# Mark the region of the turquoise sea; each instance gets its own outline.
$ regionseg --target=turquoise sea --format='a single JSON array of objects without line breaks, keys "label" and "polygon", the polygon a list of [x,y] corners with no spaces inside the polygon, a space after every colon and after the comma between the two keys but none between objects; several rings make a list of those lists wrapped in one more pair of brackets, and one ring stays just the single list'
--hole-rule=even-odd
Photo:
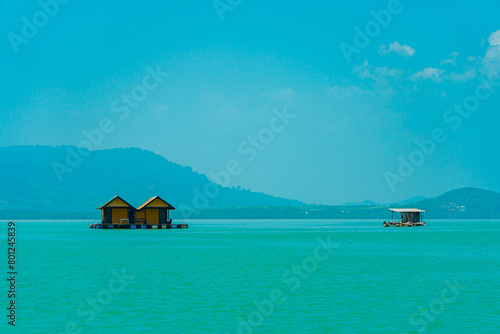
[{"label": "turquoise sea", "polygon": [[500,328],[500,220],[474,221],[429,221],[426,227],[400,228],[384,228],[381,221],[331,220],[191,220],[189,230],[92,230],[88,228],[90,220],[76,221],[16,221],[16,327],[8,326],[7,237],[7,221],[0,222],[4,279],[0,287],[3,313],[0,333],[307,333],[498,333]]}]

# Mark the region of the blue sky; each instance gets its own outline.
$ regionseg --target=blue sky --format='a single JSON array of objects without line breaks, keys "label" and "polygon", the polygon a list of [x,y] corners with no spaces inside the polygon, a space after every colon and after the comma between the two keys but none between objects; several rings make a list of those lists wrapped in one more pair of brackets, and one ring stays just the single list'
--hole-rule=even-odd
[{"label": "blue sky", "polygon": [[[500,4],[496,1],[478,1],[472,4],[453,1],[366,1],[335,3],[320,0],[304,3],[285,1],[106,1],[27,1],[23,2],[0,0],[0,145],[32,144],[77,145],[105,119],[112,122],[113,128],[94,148],[141,147],[205,174],[224,170],[229,161],[239,161],[243,171],[230,179],[233,185],[312,203],[337,204],[368,199],[380,202],[397,201],[418,195],[434,196],[451,189],[470,185],[500,191],[498,145],[500,112]],[[280,131],[268,130],[277,112],[293,115]],[[123,99],[126,95],[138,98],[129,104],[126,116],[116,108],[127,106]],[[258,140],[251,160],[249,150],[252,136]],[[346,58],[345,44],[357,49]],[[414,142],[428,142],[427,151]],[[456,109],[466,103],[471,111]],[[151,70],[160,76],[156,82]],[[144,90],[144,81],[151,89]]]}]

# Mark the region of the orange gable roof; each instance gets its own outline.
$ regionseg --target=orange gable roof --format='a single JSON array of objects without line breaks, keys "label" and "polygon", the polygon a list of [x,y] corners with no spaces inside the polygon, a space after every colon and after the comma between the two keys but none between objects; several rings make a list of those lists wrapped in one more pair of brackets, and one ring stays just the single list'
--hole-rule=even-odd
[{"label": "orange gable roof", "polygon": [[118,199],[119,200],[120,200],[130,207],[135,209],[135,208],[119,196],[116,196],[114,197],[103,205],[101,206],[102,207],[96,208],[101,210],[109,205],[114,201]]},{"label": "orange gable roof", "polygon": [[[164,204],[160,207],[165,207],[170,210],[175,210],[175,208],[167,202],[160,198],[159,196],[156,196],[151,198],[143,204],[136,209],[139,210],[140,210],[150,205],[151,204],[156,201],[156,203],[161,202],[159,203]],[[154,205],[150,207],[159,207]]]}]

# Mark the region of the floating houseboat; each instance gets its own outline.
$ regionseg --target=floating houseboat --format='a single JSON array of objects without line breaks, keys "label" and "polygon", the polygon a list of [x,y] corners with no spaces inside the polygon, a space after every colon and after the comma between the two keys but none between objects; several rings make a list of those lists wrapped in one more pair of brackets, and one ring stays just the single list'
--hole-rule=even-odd
[{"label": "floating houseboat", "polygon": [[389,226],[402,227],[425,226],[424,218],[425,211],[420,209],[412,208],[389,208],[392,214],[390,222],[383,221],[384,227],[391,227]]},{"label": "floating houseboat", "polygon": [[176,209],[158,196],[156,196],[150,199],[143,204],[137,209],[131,205],[119,196],[115,197],[97,209],[101,210],[101,224],[91,224],[89,228],[100,229],[187,229],[189,224],[173,224],[169,216],[169,211]]}]

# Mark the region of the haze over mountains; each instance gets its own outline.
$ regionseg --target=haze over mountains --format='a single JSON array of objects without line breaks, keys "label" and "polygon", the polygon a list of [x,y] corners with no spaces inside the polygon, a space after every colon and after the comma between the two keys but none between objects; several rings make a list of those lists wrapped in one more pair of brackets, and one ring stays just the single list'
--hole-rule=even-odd
[{"label": "haze over mountains", "polygon": [[176,207],[195,208],[258,205],[303,205],[304,203],[240,189],[220,187],[209,181],[206,176],[192,171],[192,169],[175,164],[152,152],[135,148],[123,149],[114,149],[90,152],[68,146],[51,147],[47,146],[11,146],[0,148],[0,194],[2,210],[15,211],[60,212],[81,212],[94,215],[98,212],[94,209],[114,196],[119,195],[133,205],[139,205],[155,195],[159,195]]},{"label": "haze over mountains", "polygon": [[[239,188],[222,187],[212,182],[204,175],[194,172],[191,168],[179,165],[151,152],[135,148],[88,151],[69,146],[11,146],[0,148],[0,219],[37,218],[99,218],[99,212],[95,208],[118,194],[136,207],[158,194],[177,208],[173,216],[183,218],[182,212],[194,211],[192,217],[249,218],[378,218],[387,216],[387,206],[368,201],[357,203],[347,203],[343,206],[308,205],[299,201],[276,197]],[[500,206],[500,194],[480,189],[464,188],[441,195],[434,199],[415,197],[398,205],[406,205],[414,203],[419,207],[431,211],[434,218],[460,217],[465,218],[480,218],[497,217]]]}]

